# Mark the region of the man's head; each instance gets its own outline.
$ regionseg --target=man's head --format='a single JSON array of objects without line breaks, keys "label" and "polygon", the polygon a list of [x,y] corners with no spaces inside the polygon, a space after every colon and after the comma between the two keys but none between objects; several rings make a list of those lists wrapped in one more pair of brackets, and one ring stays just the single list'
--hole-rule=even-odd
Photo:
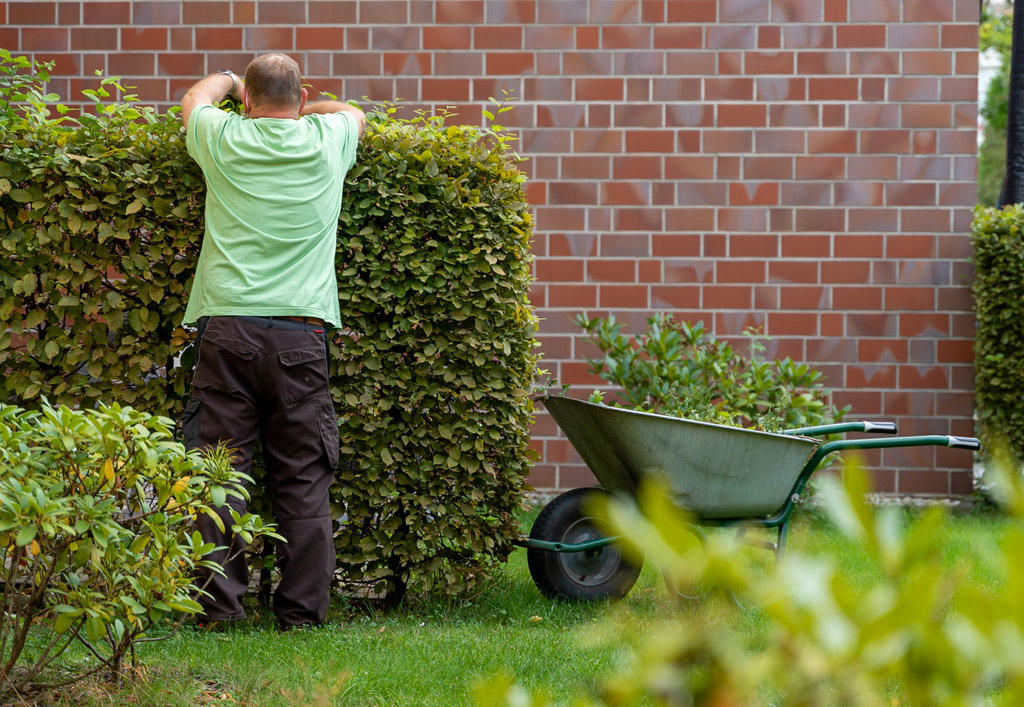
[{"label": "man's head", "polygon": [[267,54],[258,57],[248,64],[245,74],[245,94],[247,111],[294,111],[298,113],[304,103],[306,92],[301,85],[301,74],[298,64],[288,56],[281,54]]}]

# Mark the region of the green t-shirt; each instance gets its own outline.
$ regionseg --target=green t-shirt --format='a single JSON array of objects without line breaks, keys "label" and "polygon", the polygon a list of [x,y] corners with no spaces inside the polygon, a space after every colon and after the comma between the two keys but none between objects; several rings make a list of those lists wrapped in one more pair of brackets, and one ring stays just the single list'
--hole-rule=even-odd
[{"label": "green t-shirt", "polygon": [[247,119],[211,105],[198,106],[190,115],[186,143],[188,152],[203,170],[207,185],[205,231],[196,273],[183,322],[192,325],[202,316],[305,316],[319,318],[336,327],[341,326],[335,263],[336,240],[345,174],[354,163],[359,132],[354,117],[348,113],[314,114],[296,120],[273,118]]}]

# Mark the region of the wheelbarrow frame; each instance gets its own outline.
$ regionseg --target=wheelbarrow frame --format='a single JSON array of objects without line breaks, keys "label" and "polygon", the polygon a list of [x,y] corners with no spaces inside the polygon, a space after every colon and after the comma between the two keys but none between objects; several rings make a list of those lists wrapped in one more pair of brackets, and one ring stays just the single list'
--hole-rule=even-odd
[{"label": "wheelbarrow frame", "polygon": [[[940,446],[973,450],[981,449],[976,438],[947,435],[925,435],[882,438],[842,439],[822,442],[819,438],[835,434],[858,433],[896,435],[897,426],[889,422],[846,422],[825,425],[795,428],[773,436],[780,437],[798,437],[814,445],[792,487],[779,507],[771,512],[751,516],[731,513],[716,514],[707,510],[694,514],[693,523],[686,528],[704,540],[703,527],[729,527],[738,529],[738,536],[746,544],[772,551],[777,558],[784,552],[791,517],[809,480],[829,455],[846,451],[924,446]],[[573,412],[586,411],[585,405],[617,412],[695,424],[691,421],[661,415],[605,406],[565,397],[548,398],[543,401],[574,447],[587,462],[585,451],[593,455],[582,436],[578,416],[573,420]],[[604,548],[622,542],[622,536],[606,536],[575,543],[521,536],[514,543],[534,552],[573,553],[599,553]],[[602,478],[602,464],[588,464],[601,486],[621,496],[634,495],[623,488],[622,479]],[[775,529],[777,534],[774,542],[742,537],[748,528]],[[768,434],[737,427],[729,427],[730,434]],[[543,583],[534,575],[534,580],[544,592]]]}]

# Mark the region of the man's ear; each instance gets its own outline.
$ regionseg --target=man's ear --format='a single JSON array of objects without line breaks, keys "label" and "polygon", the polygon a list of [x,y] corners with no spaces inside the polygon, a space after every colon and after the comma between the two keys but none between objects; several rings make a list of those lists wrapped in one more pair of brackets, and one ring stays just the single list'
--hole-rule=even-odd
[{"label": "man's ear", "polygon": [[248,92],[243,93],[243,100],[244,114],[248,115],[251,109],[250,100]]},{"label": "man's ear", "polygon": [[301,96],[300,103],[298,112],[301,117],[302,112],[308,98],[308,92],[306,88],[301,88]]}]

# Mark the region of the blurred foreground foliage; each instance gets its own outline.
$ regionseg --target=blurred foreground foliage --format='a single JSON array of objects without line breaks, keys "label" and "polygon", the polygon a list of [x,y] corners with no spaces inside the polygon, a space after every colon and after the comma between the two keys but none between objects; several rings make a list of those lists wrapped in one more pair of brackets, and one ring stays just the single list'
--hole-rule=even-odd
[{"label": "blurred foreground foliage", "polygon": [[[716,534],[703,546],[685,532],[689,519],[656,484],[645,488],[635,505],[613,500],[604,511],[611,524],[651,561],[661,565],[685,594],[696,585],[714,590],[691,612],[667,604],[664,621],[639,630],[634,618],[612,611],[610,622],[584,631],[578,639],[618,648],[624,659],[620,670],[580,693],[572,704],[583,706],[651,704],[666,707],[680,705],[1024,705],[1024,568],[1024,484],[1003,458],[999,467],[998,497],[1020,521],[1000,544],[996,570],[1002,580],[993,587],[964,582],[972,570],[970,558],[950,568],[942,562],[944,531],[949,520],[945,507],[929,507],[909,529],[902,507],[874,508],[866,504],[867,474],[856,464],[847,464],[841,479],[829,476],[821,493],[826,513],[847,538],[862,549],[879,581],[864,592],[850,589],[859,585],[834,558],[812,559],[791,551],[781,559],[775,571],[766,572],[747,562],[731,537]],[[481,684],[478,705],[549,705],[546,695],[525,691],[503,676]],[[768,643],[741,627],[750,618],[767,623]],[[730,594],[745,608],[733,607]]]}]

